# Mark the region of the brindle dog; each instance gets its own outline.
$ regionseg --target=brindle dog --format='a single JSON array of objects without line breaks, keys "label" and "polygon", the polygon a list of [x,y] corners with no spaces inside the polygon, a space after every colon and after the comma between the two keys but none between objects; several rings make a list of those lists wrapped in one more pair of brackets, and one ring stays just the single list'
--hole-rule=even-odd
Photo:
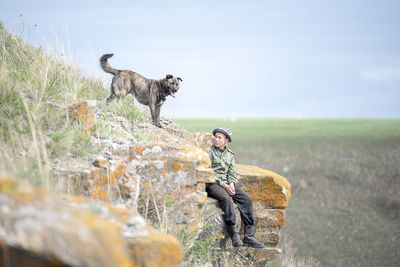
[{"label": "brindle dog", "polygon": [[107,98],[107,102],[119,97],[121,93],[126,94],[133,94],[134,96],[141,104],[149,106],[152,118],[152,121],[154,125],[161,128],[160,119],[160,109],[166,98],[169,95],[175,98],[175,94],[179,88],[179,83],[183,80],[179,77],[173,77],[173,75],[168,74],[164,79],[158,80],[149,79],[144,77],[139,74],[129,70],[118,70],[111,67],[107,60],[114,55],[112,54],[105,54],[100,59],[100,63],[103,70],[114,75],[111,86],[111,95]]}]

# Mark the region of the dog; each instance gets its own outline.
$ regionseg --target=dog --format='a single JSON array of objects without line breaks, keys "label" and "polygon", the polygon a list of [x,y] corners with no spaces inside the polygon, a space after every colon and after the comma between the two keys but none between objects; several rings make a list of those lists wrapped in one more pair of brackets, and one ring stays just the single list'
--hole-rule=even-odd
[{"label": "dog", "polygon": [[173,75],[167,74],[165,78],[158,80],[148,79],[139,74],[129,70],[118,70],[111,67],[107,60],[114,55],[112,54],[104,54],[100,59],[100,64],[103,70],[114,75],[111,85],[111,95],[107,98],[107,102],[111,101],[115,98],[119,98],[121,94],[132,94],[141,104],[149,106],[153,125],[162,128],[160,121],[160,110],[161,106],[165,101],[167,96],[171,96],[175,99],[175,94],[179,89],[179,85],[182,80],[180,77],[174,77]]}]

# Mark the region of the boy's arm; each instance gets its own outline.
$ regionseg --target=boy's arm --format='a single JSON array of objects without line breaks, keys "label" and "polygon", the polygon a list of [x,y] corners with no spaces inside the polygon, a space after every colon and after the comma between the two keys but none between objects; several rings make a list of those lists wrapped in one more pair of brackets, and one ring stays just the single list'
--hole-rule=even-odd
[{"label": "boy's arm", "polygon": [[[210,163],[210,167],[214,172],[214,168],[212,168],[213,162],[213,152],[211,148],[212,147],[210,147],[206,149],[206,151],[209,155],[210,161],[211,165]],[[216,183],[222,186],[222,185],[219,179],[216,177],[215,183]]]},{"label": "boy's arm", "polygon": [[233,156],[230,164],[228,168],[227,176],[229,184],[232,183],[234,183],[236,185],[238,181],[237,174],[234,166],[235,164],[235,160]]}]

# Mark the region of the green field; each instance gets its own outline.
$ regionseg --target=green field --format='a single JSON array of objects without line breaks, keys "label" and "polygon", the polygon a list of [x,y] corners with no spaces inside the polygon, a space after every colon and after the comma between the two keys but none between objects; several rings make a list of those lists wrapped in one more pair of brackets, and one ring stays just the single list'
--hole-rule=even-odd
[{"label": "green field", "polygon": [[292,195],[287,212],[287,221],[282,231],[281,245],[287,240],[293,240],[293,245],[299,257],[315,256],[323,265],[342,266],[400,266],[400,120],[382,119],[239,119],[235,120],[223,119],[181,119],[176,121],[184,128],[192,132],[201,131],[209,132],[218,127],[229,127],[233,133],[233,141],[229,147],[235,152],[238,163],[258,166],[275,172],[287,178],[292,184]]}]

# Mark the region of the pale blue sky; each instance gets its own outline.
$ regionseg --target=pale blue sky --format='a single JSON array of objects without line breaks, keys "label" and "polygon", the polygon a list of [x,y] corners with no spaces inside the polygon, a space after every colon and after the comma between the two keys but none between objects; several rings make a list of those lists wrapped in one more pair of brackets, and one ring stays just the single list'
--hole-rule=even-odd
[{"label": "pale blue sky", "polygon": [[62,43],[68,55],[85,74],[101,77],[108,89],[111,77],[99,68],[98,59],[103,53],[115,53],[109,64],[116,68],[133,70],[149,78],[159,79],[169,73],[184,78],[176,99],[168,98],[162,109],[162,117],[291,117],[334,118],[345,117],[400,118],[400,0],[337,0],[333,1],[311,0],[220,1],[21,1],[2,0],[0,4],[0,19],[10,31],[22,33],[24,39],[33,44],[56,48]]}]

